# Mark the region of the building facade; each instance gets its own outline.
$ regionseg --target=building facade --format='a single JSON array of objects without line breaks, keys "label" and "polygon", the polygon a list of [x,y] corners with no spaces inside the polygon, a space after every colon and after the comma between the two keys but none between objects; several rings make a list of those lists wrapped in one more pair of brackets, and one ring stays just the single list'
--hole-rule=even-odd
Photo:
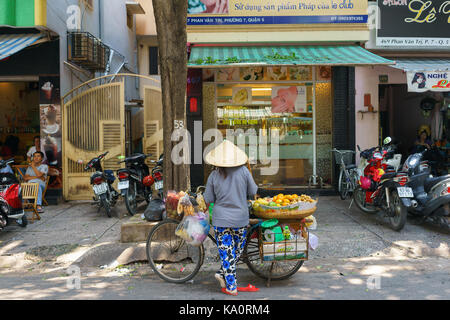
[{"label": "building facade", "polygon": [[[279,0],[276,5],[271,1],[240,1],[228,0],[221,8],[210,8],[197,1],[189,1],[188,22],[188,41],[190,48],[188,79],[188,125],[193,140],[203,138],[203,151],[207,151],[213,139],[207,133],[207,129],[218,129],[223,137],[227,136],[245,148],[251,160],[252,173],[261,190],[271,192],[301,190],[312,187],[331,190],[336,181],[334,160],[331,148],[354,150],[356,141],[355,118],[355,68],[365,66],[388,65],[393,62],[366,51],[362,46],[369,38],[368,1],[303,1],[299,4]],[[193,160],[191,176],[194,184],[203,184],[211,168],[204,166],[199,157]],[[260,145],[255,149],[250,137],[255,135],[267,145],[267,152]],[[275,135],[279,148],[271,149]]]},{"label": "building facade", "polygon": [[[98,126],[87,125],[88,114],[82,114],[81,110],[72,114],[66,113],[71,119],[64,119],[64,104],[69,100],[75,98],[76,93],[72,94],[67,101],[60,99],[73,89],[97,77],[125,73],[138,73],[136,29],[135,17],[137,2],[120,0],[71,0],[67,1],[49,0],[9,0],[0,2],[0,109],[2,113],[0,125],[1,140],[4,145],[7,139],[13,150],[3,156],[14,156],[17,164],[26,163],[26,153],[33,144],[33,138],[39,135],[41,139],[41,149],[45,152],[50,169],[51,178],[47,194],[51,203],[61,198],[63,185],[70,185],[63,173],[66,161],[64,136],[71,125],[86,131],[92,130],[89,134],[101,136],[101,132],[96,132]],[[139,81],[134,79],[125,81],[123,99],[125,103],[139,99]],[[93,144],[88,148],[93,152],[100,151],[100,147]],[[91,159],[72,159],[69,161],[88,161]]]}]

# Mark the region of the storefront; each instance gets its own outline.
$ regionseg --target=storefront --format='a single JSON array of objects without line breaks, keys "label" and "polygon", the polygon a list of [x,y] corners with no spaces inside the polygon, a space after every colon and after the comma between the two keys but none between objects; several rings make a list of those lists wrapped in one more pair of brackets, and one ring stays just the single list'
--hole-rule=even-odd
[{"label": "storefront", "polygon": [[[445,1],[435,0],[430,2],[429,10],[437,10],[434,19],[427,24],[419,22],[427,16],[428,9],[418,14],[415,8],[404,4],[390,5],[382,1],[378,1],[380,28],[372,32],[366,48],[379,55],[396,62],[396,64],[389,67],[357,68],[356,77],[360,80],[356,99],[361,105],[357,119],[357,143],[363,148],[375,146],[386,136],[391,136],[400,141],[399,150],[404,158],[415,151],[419,128],[428,127],[429,133],[427,139],[433,144],[440,146],[445,138],[450,138],[449,108],[450,52],[450,35],[448,27],[448,13],[445,9]],[[368,111],[369,106],[373,108],[373,114],[362,113]],[[369,95],[370,104],[363,103]]]},{"label": "storefront", "polygon": [[0,155],[5,159],[15,158],[15,165],[27,165],[29,152],[35,144],[36,137],[40,137],[40,148],[45,156],[45,161],[49,166],[49,174],[50,178],[46,197],[49,203],[57,201],[61,194],[61,151],[61,128],[59,50],[59,38],[49,31],[45,31],[46,21],[46,1],[36,1],[5,1],[0,6],[0,25],[9,25],[0,28],[0,140],[1,144]]},{"label": "storefront", "polygon": [[[370,53],[357,44],[368,40],[367,15],[367,3],[358,2],[344,9],[345,1],[337,1],[337,8],[312,1],[303,8],[282,3],[275,7],[268,2],[257,7],[249,1],[239,2],[229,0],[227,9],[214,17],[207,13],[188,15],[188,41],[191,45],[188,67],[191,75],[189,82],[192,86],[194,70],[202,69],[201,88],[202,115],[191,116],[188,102],[188,120],[203,120],[203,131],[216,128],[220,131],[223,138],[233,139],[245,149],[251,160],[252,173],[260,188],[272,190],[293,190],[313,186],[331,190],[334,181],[334,166],[331,148],[353,149],[355,139],[354,124],[354,93],[355,87],[354,66],[388,65],[393,62]],[[194,168],[191,180],[198,179],[201,168],[194,160]],[[203,183],[209,172],[207,167],[202,176]],[[196,94],[188,89],[188,99]],[[204,143],[204,151],[210,142]]]}]

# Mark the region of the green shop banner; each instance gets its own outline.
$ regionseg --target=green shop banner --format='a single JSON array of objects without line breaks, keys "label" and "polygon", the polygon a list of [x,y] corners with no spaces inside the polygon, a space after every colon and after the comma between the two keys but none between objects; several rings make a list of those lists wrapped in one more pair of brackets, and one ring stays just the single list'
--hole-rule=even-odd
[{"label": "green shop banner", "polygon": [[368,5],[367,1],[361,0],[302,0],[298,1],[276,0],[188,0],[188,17],[187,24],[191,26],[214,25],[253,25],[272,24],[276,25],[315,24],[358,23],[367,23],[368,19]]},{"label": "green shop banner", "polygon": [[46,26],[46,0],[0,0],[0,25],[9,26],[23,27]]}]

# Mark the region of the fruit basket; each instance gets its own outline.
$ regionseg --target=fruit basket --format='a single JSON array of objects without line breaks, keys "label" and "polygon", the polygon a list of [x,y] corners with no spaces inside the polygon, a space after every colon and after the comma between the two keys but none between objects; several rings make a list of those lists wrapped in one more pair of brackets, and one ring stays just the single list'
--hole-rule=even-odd
[{"label": "fruit basket", "polygon": [[279,195],[273,198],[259,199],[253,202],[253,214],[259,218],[270,219],[274,218],[279,219],[301,219],[311,215],[317,210],[317,201],[305,195],[294,197],[293,198],[292,202],[288,201],[278,201],[284,197],[284,195]]}]

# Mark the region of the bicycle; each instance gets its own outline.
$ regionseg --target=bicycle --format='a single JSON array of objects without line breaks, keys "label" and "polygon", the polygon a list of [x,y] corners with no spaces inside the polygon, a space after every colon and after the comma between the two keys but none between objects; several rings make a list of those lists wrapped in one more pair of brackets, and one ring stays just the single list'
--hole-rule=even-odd
[{"label": "bicycle", "polygon": [[349,193],[353,193],[358,184],[359,176],[358,171],[356,165],[352,163],[352,155],[357,152],[350,150],[339,150],[335,148],[330,151],[335,152],[335,158],[336,162],[340,167],[339,179],[338,184],[338,191],[341,199],[344,200],[346,199]]},{"label": "bicycle", "polygon": [[[170,219],[166,219],[154,226],[147,239],[146,250],[148,260],[151,267],[160,278],[171,283],[184,283],[194,278],[199,271],[204,261],[205,252],[203,244],[197,247],[191,246],[174,233],[180,221]],[[303,260],[287,260],[267,261],[261,260],[259,241],[259,232],[260,220],[256,219],[250,219],[245,247],[238,264],[246,264],[252,273],[263,279],[268,280],[268,287],[271,280],[283,280],[288,278],[295,274],[300,269],[307,257]],[[210,232],[207,237],[217,245],[215,237]]]}]

